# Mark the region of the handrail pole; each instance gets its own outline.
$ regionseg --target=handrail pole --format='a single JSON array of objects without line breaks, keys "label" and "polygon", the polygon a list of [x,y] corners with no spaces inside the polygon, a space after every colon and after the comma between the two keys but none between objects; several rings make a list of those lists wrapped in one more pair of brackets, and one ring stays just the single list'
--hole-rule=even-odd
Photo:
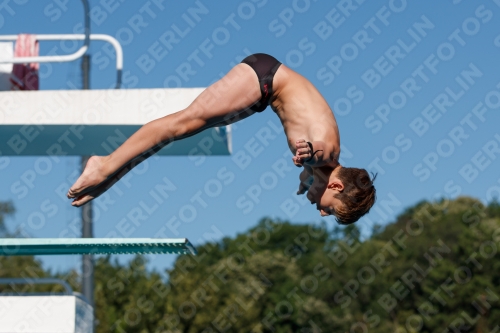
[{"label": "handrail pole", "polygon": [[82,0],[83,5],[84,9],[84,25],[85,29],[84,34],[85,36],[84,45],[85,47],[86,44],[87,48],[84,53],[85,54],[86,53],[90,44],[90,7],[88,1],[89,0]]}]

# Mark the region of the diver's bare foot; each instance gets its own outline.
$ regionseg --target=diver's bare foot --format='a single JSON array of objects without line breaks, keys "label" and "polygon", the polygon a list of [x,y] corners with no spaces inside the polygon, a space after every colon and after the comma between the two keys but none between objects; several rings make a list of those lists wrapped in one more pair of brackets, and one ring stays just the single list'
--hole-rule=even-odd
[{"label": "diver's bare foot", "polygon": [[78,196],[75,197],[71,205],[75,207],[80,207],[94,199],[98,197],[105,192],[110,188],[131,170],[130,166],[131,165],[127,164],[98,185],[91,188]]},{"label": "diver's bare foot", "polygon": [[82,174],[68,191],[67,196],[69,198],[76,198],[80,196],[85,192],[98,185],[104,181],[107,177],[103,171],[103,167],[104,157],[97,156],[93,156],[89,158],[89,159]]},{"label": "diver's bare foot", "polygon": [[91,194],[92,190],[91,192],[84,194],[74,199],[71,205],[75,207],[80,207],[92,200],[95,199],[95,196]]}]

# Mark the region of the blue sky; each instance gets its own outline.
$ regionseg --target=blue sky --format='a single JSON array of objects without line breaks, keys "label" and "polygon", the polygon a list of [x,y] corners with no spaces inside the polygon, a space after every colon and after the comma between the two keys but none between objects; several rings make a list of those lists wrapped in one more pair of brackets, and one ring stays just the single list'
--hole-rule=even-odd
[{"label": "blue sky", "polygon": [[[385,225],[405,208],[421,200],[462,195],[474,196],[485,202],[500,194],[499,152],[500,140],[500,85],[498,60],[500,55],[500,1],[494,1],[316,1],[312,0],[282,1],[255,0],[239,2],[179,1],[92,1],[92,33],[111,34],[121,42],[124,52],[124,88],[205,87],[229,70],[237,60],[249,53],[262,52],[271,54],[312,81],[325,97],[334,111],[340,128],[342,148],[341,161],[346,166],[363,167],[378,174],[376,182],[378,201],[370,213],[357,224],[367,236],[375,223]],[[110,192],[110,202],[95,200],[95,237],[117,236],[126,237],[187,237],[195,244],[243,232],[265,215],[298,223],[318,223],[324,220],[330,228],[336,224],[332,217],[321,218],[313,207],[295,195],[300,170],[293,166],[278,117],[270,109],[233,126],[233,156],[207,158],[202,161],[186,157],[151,158]],[[80,231],[79,212],[60,196],[70,185],[79,171],[79,157],[66,157],[58,163],[37,157],[0,157],[0,200],[13,200],[18,212],[7,224],[12,229],[20,228],[30,237],[77,237]],[[32,33],[41,34],[80,32],[83,14],[80,1],[18,1],[0,9],[0,30],[2,34]],[[41,90],[81,87],[80,61],[70,63],[41,65]],[[114,55],[103,43],[93,42],[89,51],[92,57],[91,89],[105,89],[113,86],[115,78]],[[146,220],[134,220],[135,212],[152,206],[151,192],[163,181],[173,182],[175,189],[168,198],[149,212]],[[46,266],[56,271],[80,267],[77,256],[41,257]],[[79,47],[78,43],[41,42],[40,53],[72,54]],[[151,257],[151,268],[162,270],[172,264],[174,256]],[[265,126],[276,136],[268,145],[260,144],[256,135]],[[251,162],[243,169],[234,158],[243,154],[251,157]],[[283,174],[275,171],[282,158],[289,166]],[[248,148],[259,143],[259,156],[251,156]],[[194,74],[182,75],[181,69],[188,63]]]}]

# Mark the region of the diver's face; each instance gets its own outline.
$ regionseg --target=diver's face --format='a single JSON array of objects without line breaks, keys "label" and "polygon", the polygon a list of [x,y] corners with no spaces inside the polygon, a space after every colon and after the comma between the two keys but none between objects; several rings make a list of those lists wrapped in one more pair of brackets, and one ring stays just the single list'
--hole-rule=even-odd
[{"label": "diver's face", "polygon": [[340,200],[334,197],[336,191],[328,186],[328,184],[321,184],[318,182],[313,182],[307,193],[307,197],[311,203],[316,205],[317,210],[319,211],[321,216],[326,216],[333,215],[337,207],[339,207],[343,204]]}]

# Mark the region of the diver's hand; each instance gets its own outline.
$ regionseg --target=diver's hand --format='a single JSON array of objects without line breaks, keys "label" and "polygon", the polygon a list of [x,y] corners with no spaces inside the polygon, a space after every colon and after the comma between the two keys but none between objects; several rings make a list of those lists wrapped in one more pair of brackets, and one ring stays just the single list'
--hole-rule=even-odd
[{"label": "diver's hand", "polygon": [[312,174],[311,173],[309,169],[308,171],[306,167],[304,169],[299,176],[300,183],[299,184],[299,188],[297,192],[297,195],[301,195],[307,192],[312,184],[313,178]]},{"label": "diver's hand", "polygon": [[302,195],[306,193],[308,191],[309,187],[310,186],[303,184],[302,181],[299,185],[299,188],[297,192],[297,195]]},{"label": "diver's hand", "polygon": [[303,139],[300,139],[296,141],[295,150],[296,148],[296,153],[294,157],[292,159],[294,163],[297,167],[301,167],[303,166],[305,161],[312,157],[312,153],[311,148],[307,141]]}]

